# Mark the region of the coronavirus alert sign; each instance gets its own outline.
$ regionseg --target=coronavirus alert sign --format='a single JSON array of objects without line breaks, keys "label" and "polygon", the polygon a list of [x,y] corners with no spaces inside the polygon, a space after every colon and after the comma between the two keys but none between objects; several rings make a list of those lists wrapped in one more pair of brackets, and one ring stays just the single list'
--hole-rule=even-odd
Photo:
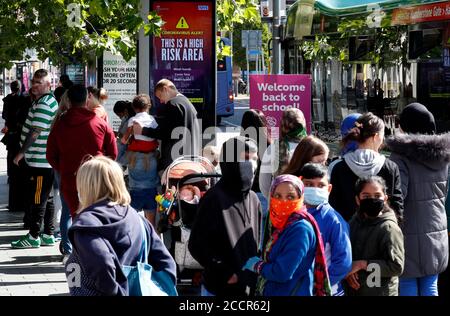
[{"label": "coronavirus alert sign", "polygon": [[151,69],[150,92],[160,79],[166,78],[172,81],[180,92],[188,97],[201,114],[208,106],[214,109],[215,103],[215,18],[214,3],[210,1],[152,1],[152,9],[160,15],[164,23],[160,37],[153,37],[151,41]]}]

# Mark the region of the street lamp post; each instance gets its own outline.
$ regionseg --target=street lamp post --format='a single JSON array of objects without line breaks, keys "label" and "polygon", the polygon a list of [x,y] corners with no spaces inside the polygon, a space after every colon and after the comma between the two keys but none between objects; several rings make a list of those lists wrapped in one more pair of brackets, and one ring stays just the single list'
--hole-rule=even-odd
[{"label": "street lamp post", "polygon": [[281,21],[280,12],[280,0],[273,0],[273,42],[272,40],[273,46],[273,74],[281,74],[281,52],[280,25]]}]

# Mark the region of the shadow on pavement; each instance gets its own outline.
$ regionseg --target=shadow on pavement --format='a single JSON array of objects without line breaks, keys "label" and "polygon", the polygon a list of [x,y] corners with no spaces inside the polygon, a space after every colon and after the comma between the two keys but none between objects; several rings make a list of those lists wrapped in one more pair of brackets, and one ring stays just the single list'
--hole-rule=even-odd
[{"label": "shadow on pavement", "polygon": [[[42,274],[64,273],[64,268],[61,263],[61,266],[26,266],[18,268],[17,267],[11,268],[3,266],[0,266],[1,272],[2,274],[9,275],[19,275]],[[2,282],[0,282],[0,286],[2,286]],[[34,283],[36,282],[31,282]]]},{"label": "shadow on pavement", "polygon": [[[61,263],[61,267],[62,267],[61,258],[62,260],[62,255],[43,255],[35,256],[29,255],[31,256],[23,256],[11,257],[15,260],[7,263],[12,264],[19,264],[40,263],[50,263],[54,262]],[[17,249],[20,250],[22,249]]]},{"label": "shadow on pavement", "polygon": [[[22,282],[0,282],[0,287],[7,286],[16,286],[25,285],[29,285],[31,281],[26,281]],[[67,283],[67,281],[65,280],[63,281],[35,281],[31,282],[33,284],[37,284],[60,283]]]},{"label": "shadow on pavement", "polygon": [[[0,244],[8,246],[6,247],[2,247],[3,249],[20,250],[25,250],[23,249],[15,249],[10,247],[10,243],[19,239],[26,234],[28,233],[26,231],[25,233],[17,235],[6,236],[2,236],[0,239]],[[29,250],[37,249],[39,248],[29,248]]]}]

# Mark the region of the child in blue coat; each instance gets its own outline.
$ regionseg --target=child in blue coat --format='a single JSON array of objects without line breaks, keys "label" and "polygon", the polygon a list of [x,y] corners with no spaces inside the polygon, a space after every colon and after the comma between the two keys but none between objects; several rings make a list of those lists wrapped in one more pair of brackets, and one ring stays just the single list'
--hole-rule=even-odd
[{"label": "child in blue coat", "polygon": [[352,256],[350,239],[349,234],[349,226],[342,216],[333,209],[328,202],[328,197],[333,185],[329,184],[327,172],[327,168],[322,164],[308,163],[301,169],[300,174],[305,187],[304,200],[308,212],[314,217],[318,224],[322,237],[325,249],[325,253],[333,296],[343,296],[344,292],[342,287],[341,282],[350,271],[352,266]]},{"label": "child in blue coat", "polygon": [[265,247],[262,257],[251,257],[242,268],[255,272],[259,275],[257,290],[258,294],[264,296],[329,296],[331,292],[321,234],[316,221],[306,210],[303,204],[303,183],[298,177],[291,175],[280,175],[273,180],[271,188],[270,197],[269,219],[273,228],[272,233]]}]

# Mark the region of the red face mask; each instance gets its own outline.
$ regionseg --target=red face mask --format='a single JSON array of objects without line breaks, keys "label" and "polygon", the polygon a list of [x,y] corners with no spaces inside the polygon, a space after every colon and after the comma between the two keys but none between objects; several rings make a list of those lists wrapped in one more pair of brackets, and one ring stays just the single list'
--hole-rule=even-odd
[{"label": "red face mask", "polygon": [[282,229],[285,225],[290,215],[295,212],[302,210],[303,206],[303,197],[299,199],[295,200],[280,200],[272,197],[270,200],[270,211],[269,215],[273,226],[277,229]]}]

